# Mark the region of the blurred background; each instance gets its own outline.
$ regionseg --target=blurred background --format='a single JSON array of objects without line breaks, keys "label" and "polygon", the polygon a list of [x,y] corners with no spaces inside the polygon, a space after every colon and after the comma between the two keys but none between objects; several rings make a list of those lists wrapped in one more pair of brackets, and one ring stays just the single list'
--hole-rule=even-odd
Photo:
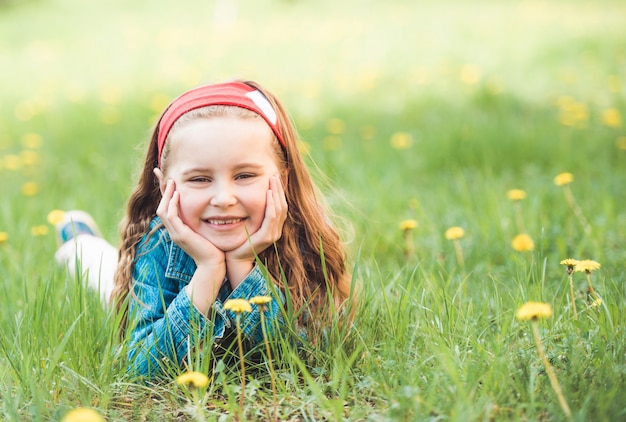
[{"label": "blurred background", "polygon": [[[609,196],[602,200],[612,207],[611,198],[622,193],[625,144],[623,124],[626,58],[626,7],[621,1],[459,0],[434,1],[316,0],[180,0],[174,4],[148,1],[4,0],[0,5],[0,128],[0,158],[4,196],[12,199],[0,206],[2,223],[18,233],[40,223],[49,209],[85,208],[95,215],[112,242],[117,238],[117,224],[143,154],[143,145],[159,112],[182,91],[198,84],[240,78],[257,80],[282,98],[302,134],[302,147],[335,188],[326,190],[336,212],[349,215],[357,248],[399,255],[397,222],[408,217],[426,223],[428,234],[441,233],[448,225],[464,223],[481,213],[500,212],[497,198],[511,187],[544,188],[559,171],[573,171],[586,190],[601,182]],[[563,198],[553,194],[529,198],[540,210]],[[507,232],[507,218],[499,228],[476,227],[476,231]],[[423,239],[425,248],[438,248],[438,239]],[[533,228],[537,234],[547,219],[539,216]],[[25,196],[25,182],[38,192]]]},{"label": "blurred background", "polygon": [[[93,214],[106,238],[115,245],[126,201],[135,184],[146,143],[159,113],[177,94],[199,84],[240,78],[256,80],[281,97],[301,133],[300,146],[348,244],[350,263],[364,290],[354,327],[355,347],[341,337],[314,352],[311,389],[292,379],[304,366],[285,361],[283,414],[329,420],[352,418],[359,420],[558,420],[560,415],[524,325],[515,321],[514,310],[529,299],[552,303],[555,317],[542,324],[542,336],[577,420],[618,420],[624,418],[626,261],[626,2],[619,0],[180,0],[173,2],[138,0],[0,0],[0,372],[0,413],[10,420],[57,419],[79,403],[99,407],[113,419],[181,418],[180,390],[166,388],[129,394],[123,373],[110,367],[124,360],[112,335],[114,320],[98,306],[98,296],[83,294],[81,279],[71,279],[52,259],[57,246],[50,211],[80,208]],[[598,271],[568,280],[562,259],[593,259],[602,265]],[[264,415],[263,387],[247,414]],[[221,418],[227,409],[218,396],[210,399]],[[591,278],[602,301],[590,296]],[[571,303],[578,302],[580,318],[572,316]]]}]

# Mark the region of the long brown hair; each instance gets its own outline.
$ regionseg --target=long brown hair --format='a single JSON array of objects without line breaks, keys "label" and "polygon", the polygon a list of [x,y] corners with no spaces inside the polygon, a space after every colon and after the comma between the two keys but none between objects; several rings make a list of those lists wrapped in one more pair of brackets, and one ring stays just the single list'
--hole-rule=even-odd
[{"label": "long brown hair", "polygon": [[[327,311],[330,306],[338,311],[342,309],[350,295],[351,277],[346,267],[344,248],[337,232],[330,223],[329,216],[298,149],[296,131],[283,106],[277,98],[256,83],[245,80],[245,83],[261,91],[272,105],[278,117],[280,130],[285,142],[284,150],[275,138],[274,146],[281,169],[287,169],[285,189],[288,211],[281,238],[273,246],[259,253],[259,258],[276,284],[288,292],[299,321],[304,324],[311,319],[323,323],[332,317]],[[157,165],[158,157],[157,139],[158,123],[152,136],[139,180],[128,201],[126,215],[121,224],[121,242],[118,267],[115,274],[115,285],[111,297],[118,311],[125,312],[125,300],[131,291],[133,267],[137,246],[144,235],[148,232],[150,221],[154,218],[161,196],[159,185],[153,170]],[[254,113],[233,106],[210,106],[209,108],[219,107],[223,110],[237,110],[237,116],[244,118]],[[165,165],[168,141],[161,162]],[[184,124],[186,115],[176,123]],[[200,110],[195,112],[194,116],[204,112]],[[169,136],[176,130],[175,126]]]}]

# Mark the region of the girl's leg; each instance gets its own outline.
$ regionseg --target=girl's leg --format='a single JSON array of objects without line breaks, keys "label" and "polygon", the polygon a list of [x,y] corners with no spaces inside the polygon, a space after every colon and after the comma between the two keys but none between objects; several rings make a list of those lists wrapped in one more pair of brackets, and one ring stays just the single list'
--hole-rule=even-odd
[{"label": "girl's leg", "polygon": [[103,239],[95,223],[89,214],[81,211],[68,211],[65,215],[64,220],[56,226],[59,240],[62,244],[55,254],[55,258],[58,263],[66,266],[70,275],[74,278],[78,272],[87,281],[88,286],[98,292],[103,303],[108,303],[114,283],[114,274],[118,260],[118,250]]}]

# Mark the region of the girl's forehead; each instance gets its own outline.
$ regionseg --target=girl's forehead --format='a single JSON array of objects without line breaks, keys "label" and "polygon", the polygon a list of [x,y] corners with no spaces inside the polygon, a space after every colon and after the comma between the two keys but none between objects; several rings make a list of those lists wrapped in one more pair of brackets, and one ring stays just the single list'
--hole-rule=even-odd
[{"label": "girl's forehead", "polygon": [[181,161],[186,163],[198,165],[202,164],[213,167],[222,167],[228,165],[237,165],[242,162],[253,162],[266,163],[270,161],[276,164],[278,161],[277,152],[272,144],[275,142],[272,130],[263,119],[245,119],[225,116],[202,119],[194,119],[179,127],[173,135],[170,141],[170,150],[166,159],[168,167]]}]

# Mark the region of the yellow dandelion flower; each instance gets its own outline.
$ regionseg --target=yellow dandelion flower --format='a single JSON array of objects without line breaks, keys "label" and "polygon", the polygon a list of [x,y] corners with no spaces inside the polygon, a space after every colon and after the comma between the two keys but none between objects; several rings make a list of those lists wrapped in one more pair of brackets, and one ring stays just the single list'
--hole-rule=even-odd
[{"label": "yellow dandelion flower", "polygon": [[0,231],[0,244],[3,244],[7,242],[9,238],[9,236],[7,232],[4,232]]},{"label": "yellow dandelion flower", "polygon": [[470,64],[466,64],[461,68],[460,75],[460,79],[462,83],[470,85],[475,85],[479,83],[481,79],[481,75],[480,70],[476,65]]},{"label": "yellow dandelion flower", "polygon": [[572,258],[568,258],[561,261],[560,260],[560,265],[564,265],[570,267],[570,266],[573,267],[580,261],[577,260]]},{"label": "yellow dandelion flower", "polygon": [[575,271],[579,272],[583,272],[590,273],[600,268],[601,264],[593,260],[585,259],[587,260],[582,260],[577,262],[574,268]]},{"label": "yellow dandelion flower", "polygon": [[323,143],[325,149],[330,151],[334,151],[338,150],[341,146],[342,142],[342,138],[338,136],[333,135],[329,135],[324,138]]},{"label": "yellow dandelion flower", "polygon": [[22,165],[22,161],[20,157],[17,155],[11,154],[9,154],[4,157],[4,163],[5,167],[9,170],[13,170],[14,171],[20,169]]},{"label": "yellow dandelion flower", "polygon": [[558,186],[562,186],[567,185],[573,182],[574,178],[573,174],[572,174],[568,172],[563,172],[559,174],[554,178],[554,184]]},{"label": "yellow dandelion flower", "polygon": [[602,114],[602,121],[606,126],[613,127],[620,127],[622,122],[621,121],[621,116],[620,111],[616,108],[609,108],[604,110]]},{"label": "yellow dandelion flower", "polygon": [[529,301],[523,305],[517,310],[516,315],[517,320],[531,320],[548,318],[552,316],[553,312],[550,304],[542,302],[537,302]]},{"label": "yellow dandelion flower", "polygon": [[580,128],[586,127],[588,116],[588,107],[583,103],[578,102],[570,98],[569,101],[564,101],[559,103],[560,109],[560,113],[559,120],[562,125]]},{"label": "yellow dandelion flower", "polygon": [[399,226],[402,231],[412,230],[413,229],[417,228],[418,224],[417,220],[412,219],[408,219],[400,222]]},{"label": "yellow dandelion flower", "polygon": [[43,142],[42,136],[36,133],[26,133],[22,138],[22,144],[23,144],[25,148],[32,149],[36,149],[40,148]]},{"label": "yellow dandelion flower", "polygon": [[455,226],[447,229],[445,233],[445,238],[449,240],[454,240],[462,238],[465,234],[464,229],[460,227]]},{"label": "yellow dandelion flower", "polygon": [[597,307],[602,305],[602,300],[601,298],[597,298],[593,301],[592,306],[593,307]]},{"label": "yellow dandelion flower", "polygon": [[270,296],[255,296],[250,299],[250,303],[257,305],[264,305],[272,301]]},{"label": "yellow dandelion flower", "polygon": [[203,388],[207,386],[209,382],[209,378],[206,374],[199,372],[191,371],[193,372],[188,372],[177,377],[176,380],[177,384],[182,385],[188,386],[190,385],[196,388]]},{"label": "yellow dandelion flower", "polygon": [[512,247],[517,251],[522,252],[532,251],[534,248],[534,242],[528,234],[522,233],[514,237],[511,243]]},{"label": "yellow dandelion flower", "polygon": [[69,412],[63,417],[62,422],[104,422],[105,420],[101,414],[95,410],[90,408],[83,408],[79,407]]},{"label": "yellow dandelion flower", "polygon": [[512,189],[507,192],[507,196],[510,200],[515,201],[520,201],[526,198],[526,193],[524,190],[518,189]]},{"label": "yellow dandelion flower", "polygon": [[574,269],[576,265],[577,265],[579,261],[575,259],[569,258],[561,261],[560,260],[560,265],[563,265],[567,267],[567,271],[569,275]]},{"label": "yellow dandelion flower", "polygon": [[235,313],[251,312],[251,305],[247,300],[243,299],[229,299],[224,303],[223,308],[227,310],[230,310]]},{"label": "yellow dandelion flower", "polygon": [[50,211],[47,216],[47,220],[51,225],[55,226],[62,221],[65,215],[65,211],[57,209],[53,209],[55,210]]},{"label": "yellow dandelion flower", "polygon": [[390,141],[391,145],[394,149],[401,150],[407,149],[411,147],[413,140],[411,134],[407,132],[396,132],[391,136]]},{"label": "yellow dandelion flower", "polygon": [[31,235],[36,237],[43,236],[47,235],[49,230],[47,225],[39,225],[31,228]]},{"label": "yellow dandelion flower", "polygon": [[331,118],[326,124],[328,132],[335,135],[339,135],[344,133],[346,128],[344,121],[338,118]]},{"label": "yellow dandelion flower", "polygon": [[39,190],[38,185],[34,182],[27,182],[23,184],[21,189],[24,196],[33,196],[37,194]]},{"label": "yellow dandelion flower", "polygon": [[39,157],[38,153],[32,150],[23,150],[20,154],[21,159],[24,166],[31,166],[35,165],[39,161]]}]

